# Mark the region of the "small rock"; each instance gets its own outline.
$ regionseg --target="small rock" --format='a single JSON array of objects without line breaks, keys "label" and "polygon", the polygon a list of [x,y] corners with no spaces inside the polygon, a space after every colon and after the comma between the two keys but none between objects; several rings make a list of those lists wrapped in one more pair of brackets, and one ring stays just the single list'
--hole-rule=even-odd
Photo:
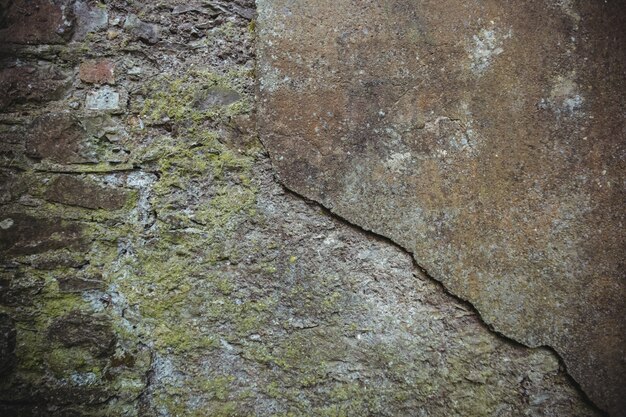
[{"label": "small rock", "polygon": [[105,8],[95,7],[90,7],[85,1],[77,1],[74,5],[74,12],[77,22],[76,28],[73,39],[79,41],[84,40],[87,34],[101,30],[107,27],[108,21],[108,13]]},{"label": "small rock", "polygon": [[136,38],[150,44],[158,43],[160,36],[160,29],[158,25],[146,23],[142,21],[134,14],[128,15],[124,24],[124,29],[128,31]]},{"label": "small rock", "polygon": [[214,86],[216,87],[211,87],[205,90],[201,90],[196,96],[193,105],[196,108],[200,110],[207,110],[212,107],[219,106],[226,106],[234,103],[241,99],[241,97],[239,93],[231,89],[224,87]]},{"label": "small rock", "polygon": [[14,223],[13,219],[9,218],[3,219],[5,220],[0,221],[0,228],[4,230],[6,230],[10,228]]},{"label": "small rock", "polygon": [[128,75],[138,75],[142,74],[143,70],[141,67],[137,66],[130,68],[127,72]]},{"label": "small rock", "polygon": [[86,107],[88,110],[105,111],[113,111],[120,110],[120,94],[114,90],[108,87],[104,87],[100,89],[92,92],[87,95],[86,102]]},{"label": "small rock", "polygon": [[95,84],[115,84],[115,78],[114,72],[115,68],[115,64],[107,59],[103,59],[101,60],[89,60],[80,64],[79,73],[80,78],[83,82]]}]

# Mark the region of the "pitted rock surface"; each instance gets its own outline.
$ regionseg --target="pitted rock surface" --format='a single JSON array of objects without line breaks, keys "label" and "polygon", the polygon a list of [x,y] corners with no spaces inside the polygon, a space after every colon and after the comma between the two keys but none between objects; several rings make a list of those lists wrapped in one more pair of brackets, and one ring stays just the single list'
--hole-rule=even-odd
[{"label": "pitted rock surface", "polygon": [[299,2],[283,0],[258,0],[260,133],[283,183],[296,192],[321,203],[350,222],[387,237],[411,251],[418,263],[453,293],[471,302],[492,328],[529,346],[551,345],[563,358],[569,371],[595,403],[617,416],[626,413],[625,327],[624,220],[626,129],[623,106],[626,101],[625,7],[617,2],[524,1],[518,2],[439,0],[360,2],[346,0]]},{"label": "pitted rock surface", "polygon": [[0,416],[157,416],[463,416],[600,417],[550,349],[524,347],[490,331],[473,309],[422,273],[408,253],[392,243],[353,227],[314,203],[284,189],[277,178],[257,133],[255,1],[251,0],[167,0],[156,2],[117,0],[0,0],[0,253]]}]

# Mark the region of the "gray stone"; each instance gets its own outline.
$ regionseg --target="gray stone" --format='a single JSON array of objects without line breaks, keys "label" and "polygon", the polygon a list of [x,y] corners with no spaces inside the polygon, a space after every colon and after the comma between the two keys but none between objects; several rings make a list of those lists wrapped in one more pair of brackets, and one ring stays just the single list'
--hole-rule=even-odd
[{"label": "gray stone", "polygon": [[103,111],[109,111],[113,112],[121,110],[120,97],[120,93],[107,86],[104,87],[89,93],[86,98],[85,106],[88,110]]},{"label": "gray stone", "polygon": [[217,106],[223,106],[232,104],[241,99],[240,94],[233,90],[228,88],[215,86],[200,90],[196,95],[193,105],[196,108],[200,110],[205,110]]},{"label": "gray stone", "polygon": [[160,38],[160,29],[158,25],[154,24],[147,23],[140,20],[137,16],[133,14],[129,14],[126,18],[124,25],[124,29],[128,31],[135,37],[138,39],[148,43],[149,44],[153,44],[158,42]]},{"label": "gray stone", "polygon": [[77,41],[81,41],[85,39],[88,33],[96,32],[105,29],[108,24],[108,13],[107,9],[100,7],[90,7],[87,2],[78,0],[74,4],[74,13],[77,21],[73,39]]}]

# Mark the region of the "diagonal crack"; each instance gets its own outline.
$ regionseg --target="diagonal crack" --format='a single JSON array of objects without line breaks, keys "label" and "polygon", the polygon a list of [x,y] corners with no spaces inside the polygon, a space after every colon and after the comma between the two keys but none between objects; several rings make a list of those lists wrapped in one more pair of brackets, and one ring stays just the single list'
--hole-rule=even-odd
[{"label": "diagonal crack", "polygon": [[[285,193],[305,201],[306,203],[317,207],[328,216],[332,218],[343,225],[355,230],[371,239],[391,245],[397,248],[410,257],[414,267],[417,270],[429,281],[434,284],[444,293],[477,317],[480,324],[487,331],[495,335],[507,344],[511,346],[534,350],[543,349],[549,351],[556,358],[568,381],[576,390],[583,402],[599,414],[603,416],[608,417],[608,413],[598,407],[588,396],[577,381],[573,378],[568,370],[565,362],[555,349],[548,345],[543,345],[535,347],[529,346],[507,336],[497,330],[491,325],[484,321],[481,314],[471,302],[449,291],[440,281],[436,279],[422,266],[419,263],[411,252],[401,245],[387,237],[353,223],[333,211],[319,202],[309,198],[288,187],[279,177],[273,163],[272,159],[268,157],[274,174],[275,181],[281,185]],[[269,155],[269,152],[261,139],[261,143],[266,154]]]}]

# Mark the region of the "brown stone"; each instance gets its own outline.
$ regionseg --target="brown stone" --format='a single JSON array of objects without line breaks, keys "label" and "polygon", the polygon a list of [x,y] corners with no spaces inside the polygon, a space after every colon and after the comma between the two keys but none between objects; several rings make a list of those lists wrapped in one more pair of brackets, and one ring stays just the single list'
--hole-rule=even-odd
[{"label": "brown stone", "polygon": [[70,85],[70,78],[63,72],[58,69],[51,67],[16,66],[0,70],[0,110],[3,110],[15,103],[19,104],[26,103],[43,103],[54,100],[59,100],[64,96]]},{"label": "brown stone", "polygon": [[115,343],[116,338],[111,326],[110,322],[107,318],[91,314],[85,314],[78,311],[72,311],[72,312],[54,321],[48,330],[49,338],[53,341],[59,342],[66,347],[84,347],[88,349],[95,355],[100,356],[110,352]]},{"label": "brown stone", "polygon": [[83,143],[86,135],[86,132],[74,117],[69,112],[47,114],[36,119],[28,131],[26,143],[26,153],[31,157],[42,159],[47,159],[57,163],[75,163],[96,162],[93,158],[88,156],[85,151]]},{"label": "brown stone", "polygon": [[45,198],[50,201],[93,209],[101,209],[114,210],[121,209],[125,204],[129,197],[129,192],[113,188],[104,187],[84,180],[78,177],[70,175],[62,175],[55,178],[51,183],[45,193]]},{"label": "brown stone", "polygon": [[56,218],[38,218],[28,215],[16,213],[0,215],[0,253],[7,255],[26,255],[44,252],[50,250],[65,248],[80,250],[84,249],[83,229],[80,224]]},{"label": "brown stone", "polygon": [[348,0],[311,2],[259,1],[260,134],[284,183],[291,189],[322,204],[349,221],[387,237],[412,252],[418,263],[453,293],[473,303],[485,321],[497,331],[529,346],[551,345],[564,359],[568,370],[594,402],[613,415],[626,415],[626,316],[623,256],[626,251],[624,200],[626,126],[624,117],[626,57],[626,8],[618,2],[502,2],[473,0],[352,2]]},{"label": "brown stone", "polygon": [[93,290],[102,290],[104,286],[103,278],[101,274],[88,274],[80,273],[76,274],[71,273],[58,277],[57,279],[59,286],[59,290],[64,293],[76,293]]},{"label": "brown stone", "polygon": [[19,271],[9,270],[0,272],[0,304],[7,306],[21,306],[19,307],[32,306],[36,301],[36,297],[40,294],[45,285],[45,281]]},{"label": "brown stone", "polygon": [[114,74],[115,64],[108,60],[104,59],[102,60],[89,60],[80,64],[79,71],[80,78],[83,82],[95,84],[115,84],[115,76]]},{"label": "brown stone", "polygon": [[10,2],[2,23],[0,31],[0,42],[7,42],[21,44],[55,44],[66,43],[71,36],[73,27],[74,19],[70,0],[15,0]]}]

